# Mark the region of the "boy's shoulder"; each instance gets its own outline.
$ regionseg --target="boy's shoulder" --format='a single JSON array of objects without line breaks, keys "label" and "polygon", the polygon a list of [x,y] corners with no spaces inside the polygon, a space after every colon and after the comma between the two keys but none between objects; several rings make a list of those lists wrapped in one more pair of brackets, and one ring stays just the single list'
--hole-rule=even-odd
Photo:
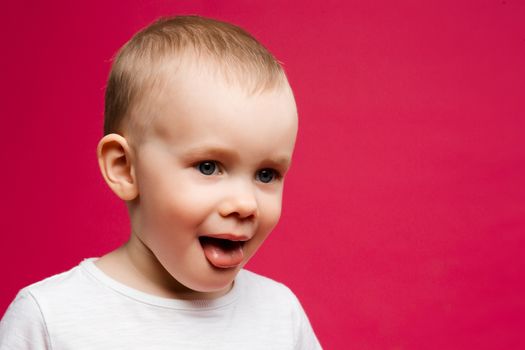
[{"label": "boy's shoulder", "polygon": [[42,300],[46,300],[48,296],[53,299],[61,299],[68,296],[75,295],[75,291],[81,291],[89,293],[90,279],[84,267],[93,259],[86,259],[76,266],[66,271],[51,276],[27,286],[20,290],[18,294],[20,296],[27,297],[29,296],[39,301]]},{"label": "boy's shoulder", "polygon": [[47,278],[23,288],[16,297],[33,305],[46,317],[61,317],[68,314],[80,315],[87,313],[105,315],[107,309],[133,309],[138,310],[153,309],[180,310],[191,313],[196,312],[200,314],[205,311],[235,308],[280,314],[284,317],[291,316],[303,310],[299,301],[293,292],[284,284],[246,269],[241,269],[235,279],[233,288],[230,292],[220,298],[209,300],[197,300],[191,301],[159,297],[145,293],[122,284],[108,276],[95,265],[96,258],[90,258],[83,261],[78,265],[69,270]]},{"label": "boy's shoulder", "polygon": [[83,324],[92,317],[102,324],[109,324],[117,318],[124,320],[134,312],[156,318],[160,314],[165,313],[182,312],[190,318],[195,317],[199,318],[206,313],[227,315],[231,312],[239,313],[237,318],[248,310],[252,315],[262,320],[274,319],[289,320],[298,320],[303,312],[300,302],[292,291],[284,284],[245,269],[241,269],[235,279],[233,289],[222,297],[211,300],[184,300],[163,298],[148,294],[119,283],[108,276],[94,265],[95,257],[83,261],[78,265],[69,270],[47,278],[24,288],[19,292],[13,303],[13,307],[39,319],[49,327],[60,327],[65,323]]},{"label": "boy's shoulder", "polygon": [[[120,298],[151,304],[165,304],[162,306],[180,306],[185,309],[186,303],[154,296],[138,291],[119,283],[108,276],[94,265],[96,258],[89,258],[67,271],[52,276],[30,285],[20,290],[19,297],[35,299],[40,308],[45,307],[48,303],[52,304],[57,303],[64,305],[68,302],[80,305],[86,298],[90,299],[96,296]],[[233,302],[245,302],[250,303],[264,301],[264,304],[273,304],[277,307],[295,305],[298,301],[293,292],[284,284],[246,269],[241,269],[235,280],[233,290],[227,295],[212,302],[209,306],[224,306]]]},{"label": "boy's shoulder", "polygon": [[[106,344],[105,348],[125,348],[131,340],[138,348],[150,348],[151,342],[165,338],[166,346],[179,347],[185,344],[195,344],[194,349],[207,349],[210,341],[221,340],[219,349],[245,348],[248,343],[252,349],[292,348],[304,338],[314,345],[318,344],[299,302],[290,289],[283,284],[244,269],[237,275],[232,290],[222,297],[211,300],[177,300],[153,296],[130,288],[113,280],[96,267],[92,259],[88,259],[72,269],[33,284],[21,290],[0,323],[0,343],[17,344],[29,339],[37,344],[75,344],[73,348],[91,349],[100,348],[100,344]],[[115,337],[120,331],[127,333],[129,337]],[[230,347],[234,343],[240,346]]]}]

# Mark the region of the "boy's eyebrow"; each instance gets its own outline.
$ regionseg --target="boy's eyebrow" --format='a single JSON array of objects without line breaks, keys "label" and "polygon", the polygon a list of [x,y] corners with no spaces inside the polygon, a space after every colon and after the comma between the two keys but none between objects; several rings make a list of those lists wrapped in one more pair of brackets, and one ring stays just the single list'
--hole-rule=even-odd
[{"label": "boy's eyebrow", "polygon": [[229,149],[218,146],[200,146],[198,147],[190,148],[184,152],[184,158],[190,159],[194,158],[203,157],[208,157],[215,158],[213,157],[221,158],[225,158],[233,160],[238,160],[239,156],[237,152],[229,150]]},{"label": "boy's eyebrow", "polygon": [[269,159],[264,162],[264,164],[274,167],[287,170],[291,165],[291,159],[287,157],[279,157],[274,159]]}]

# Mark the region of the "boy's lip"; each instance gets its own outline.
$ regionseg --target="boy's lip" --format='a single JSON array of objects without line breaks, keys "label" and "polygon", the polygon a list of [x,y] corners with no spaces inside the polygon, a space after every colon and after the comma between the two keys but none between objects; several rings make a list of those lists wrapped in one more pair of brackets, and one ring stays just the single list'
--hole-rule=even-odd
[{"label": "boy's lip", "polygon": [[243,242],[247,241],[252,237],[246,236],[248,235],[229,233],[217,233],[215,234],[202,234],[198,236],[201,237],[207,237],[219,239],[224,239],[232,241],[239,241]]}]

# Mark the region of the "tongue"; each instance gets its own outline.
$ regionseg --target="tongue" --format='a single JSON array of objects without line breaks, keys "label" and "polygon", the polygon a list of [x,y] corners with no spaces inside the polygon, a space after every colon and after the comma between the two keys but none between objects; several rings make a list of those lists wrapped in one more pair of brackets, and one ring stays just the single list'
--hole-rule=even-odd
[{"label": "tongue", "polygon": [[201,237],[200,240],[205,255],[208,261],[214,266],[218,268],[229,268],[237,266],[243,261],[244,256],[242,246],[242,242],[238,241],[233,241],[208,237]]}]

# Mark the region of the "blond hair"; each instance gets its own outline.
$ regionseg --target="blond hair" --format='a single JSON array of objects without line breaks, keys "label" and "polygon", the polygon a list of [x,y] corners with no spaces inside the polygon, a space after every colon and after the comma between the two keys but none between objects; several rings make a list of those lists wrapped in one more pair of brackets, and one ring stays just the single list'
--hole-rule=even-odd
[{"label": "blond hair", "polygon": [[189,53],[204,57],[213,63],[229,83],[237,83],[251,93],[266,90],[287,81],[282,66],[271,53],[246,31],[232,24],[197,16],[178,16],[176,17],[162,18],[135,34],[118,52],[112,66],[105,93],[104,134],[121,133],[123,120],[127,119],[140,107],[144,107],[153,96],[155,89],[166,83],[166,66],[177,68],[183,57]]}]

